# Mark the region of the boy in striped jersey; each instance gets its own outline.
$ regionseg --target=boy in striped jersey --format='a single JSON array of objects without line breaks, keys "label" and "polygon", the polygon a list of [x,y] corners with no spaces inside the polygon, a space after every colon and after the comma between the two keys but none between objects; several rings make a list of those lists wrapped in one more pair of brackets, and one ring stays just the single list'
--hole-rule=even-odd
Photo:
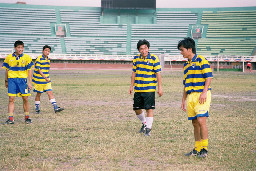
[{"label": "boy in striped jersey", "polygon": [[[150,43],[146,39],[142,40],[139,40],[137,44],[137,48],[140,54],[134,57],[133,62],[133,70],[131,80],[131,85],[129,91],[131,95],[133,91],[133,88],[135,92],[134,97],[133,111],[134,110],[137,116],[142,122],[142,126],[139,132],[141,133],[145,133],[145,136],[149,136],[152,128],[153,118],[153,109],[155,109],[155,97],[156,85],[158,82],[158,92],[159,96],[163,95],[161,80],[161,66],[158,57],[150,53],[149,52]],[[145,108],[148,117],[145,117],[145,113],[141,110]]]},{"label": "boy in striped jersey", "polygon": [[[177,48],[180,50],[183,57],[189,59],[184,65],[184,78],[183,82],[184,86],[184,90],[183,95],[181,107],[182,110],[188,113],[188,120],[192,120],[192,124],[194,128],[195,148],[190,152],[184,155],[187,156],[191,156],[206,157],[208,152],[207,150],[208,144],[208,129],[206,125],[206,118],[209,117],[209,111],[211,100],[211,89],[210,84],[213,77],[211,69],[208,60],[204,57],[196,54],[195,41],[191,38],[186,38],[179,42]],[[187,99],[187,110],[185,102]]]},{"label": "boy in striped jersey", "polygon": [[41,113],[40,112],[40,97],[43,92],[47,92],[50,102],[53,106],[55,113],[64,110],[64,108],[62,108],[58,107],[52,91],[51,82],[49,75],[50,65],[50,60],[48,57],[49,53],[50,55],[51,47],[47,45],[46,44],[43,48],[43,54],[39,56],[36,60],[35,65],[35,70],[33,76],[32,82],[34,83],[34,92],[37,92],[35,99],[35,109],[37,114]]},{"label": "boy in striped jersey", "polygon": [[[13,114],[14,112],[14,105],[15,97],[18,96],[18,97],[22,97],[23,101],[23,106],[25,114],[25,123],[29,124],[33,122],[32,121],[29,117],[29,107],[28,96],[30,96],[31,95],[29,90],[33,89],[32,88],[31,82],[32,76],[32,71],[33,63],[31,57],[28,55],[23,53],[24,49],[24,43],[19,40],[14,43],[14,47],[15,51],[13,54],[8,55],[4,61],[3,66],[6,70],[5,79],[5,87],[8,88],[9,103],[8,105],[9,119],[4,123],[9,124],[14,124]],[[27,76],[28,78],[28,85],[27,82]]]}]

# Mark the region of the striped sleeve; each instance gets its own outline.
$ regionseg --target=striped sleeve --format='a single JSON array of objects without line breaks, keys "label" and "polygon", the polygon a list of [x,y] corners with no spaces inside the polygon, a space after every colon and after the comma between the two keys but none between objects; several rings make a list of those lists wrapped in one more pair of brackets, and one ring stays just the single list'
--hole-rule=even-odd
[{"label": "striped sleeve", "polygon": [[207,59],[205,57],[201,62],[201,67],[202,73],[204,78],[212,78],[213,76],[209,63]]},{"label": "striped sleeve", "polygon": [[137,67],[136,60],[137,56],[135,56],[133,60],[133,72],[136,72]]},{"label": "striped sleeve", "polygon": [[160,62],[158,58],[158,57],[155,56],[154,67],[155,74],[156,73],[161,72],[161,67]]},{"label": "striped sleeve", "polygon": [[28,55],[27,62],[27,70],[31,70],[32,69],[34,64],[31,57],[29,56]]},{"label": "striped sleeve", "polygon": [[40,56],[36,59],[35,64],[35,69],[40,69],[41,65],[40,58]]},{"label": "striped sleeve", "polygon": [[7,70],[9,70],[10,66],[9,67],[8,61],[9,61],[7,57],[6,57],[3,63],[2,69],[3,68]]}]

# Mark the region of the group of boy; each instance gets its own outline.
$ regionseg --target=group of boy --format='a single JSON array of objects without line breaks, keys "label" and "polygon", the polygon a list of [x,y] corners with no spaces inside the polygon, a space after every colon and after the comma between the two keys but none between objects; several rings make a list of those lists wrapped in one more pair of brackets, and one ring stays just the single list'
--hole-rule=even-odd
[{"label": "group of boy", "polygon": [[[209,111],[211,100],[211,89],[210,84],[213,77],[211,69],[208,61],[205,57],[196,54],[195,41],[191,38],[185,38],[179,42],[177,47],[180,51],[184,58],[189,59],[184,65],[184,77],[183,82],[184,88],[181,109],[188,113],[188,120],[192,120],[192,124],[194,128],[195,148],[190,152],[185,154],[185,156],[196,156],[203,158],[207,156],[208,152],[208,130],[206,124],[206,118],[209,117]],[[3,66],[6,70],[5,86],[8,87],[9,103],[8,107],[9,115],[9,119],[5,122],[9,124],[14,124],[13,116],[15,96],[22,96],[24,104],[25,120],[26,123],[31,123],[31,119],[29,117],[29,109],[28,96],[30,96],[29,90],[31,90],[31,79],[34,84],[36,94],[35,103],[36,113],[40,113],[39,104],[40,106],[40,97],[43,92],[47,92],[50,101],[56,113],[64,109],[58,107],[52,92],[51,81],[49,77],[50,61],[48,57],[52,47],[46,45],[43,48],[43,54],[36,58],[34,75],[32,80],[32,71],[33,63],[31,58],[29,55],[23,54],[24,46],[23,42],[17,40],[14,45],[15,51],[14,53],[9,55],[4,61]],[[151,133],[153,121],[153,111],[155,108],[155,94],[157,84],[158,88],[157,94],[161,97],[163,93],[161,77],[161,67],[160,62],[157,56],[149,52],[150,44],[147,40],[140,40],[137,44],[139,55],[135,56],[133,60],[133,66],[131,80],[131,84],[129,90],[129,94],[132,94],[135,90],[133,101],[133,109],[136,115],[142,123],[139,133],[144,133],[145,136],[151,136]],[[27,77],[29,78],[28,85],[27,82]],[[144,108],[147,114],[143,111]]]},{"label": "group of boy", "polygon": [[34,85],[34,92],[36,92],[35,103],[35,111],[38,115],[40,112],[40,97],[43,92],[47,92],[50,101],[53,106],[55,113],[65,109],[58,107],[55,99],[52,92],[51,81],[49,76],[50,64],[50,60],[48,56],[51,50],[51,46],[45,45],[43,48],[42,55],[36,58],[35,65],[35,71],[32,77],[32,69],[34,66],[32,59],[29,55],[23,53],[24,49],[24,43],[19,40],[14,43],[15,52],[11,54],[6,57],[3,63],[3,68],[6,69],[5,76],[5,87],[8,88],[9,103],[8,104],[8,111],[9,119],[4,123],[9,124],[14,124],[14,120],[13,116],[14,112],[14,102],[16,96],[22,97],[23,101],[23,106],[25,114],[25,123],[29,124],[33,122],[30,117],[29,108],[28,96],[31,96],[30,91],[32,88],[32,81]]}]

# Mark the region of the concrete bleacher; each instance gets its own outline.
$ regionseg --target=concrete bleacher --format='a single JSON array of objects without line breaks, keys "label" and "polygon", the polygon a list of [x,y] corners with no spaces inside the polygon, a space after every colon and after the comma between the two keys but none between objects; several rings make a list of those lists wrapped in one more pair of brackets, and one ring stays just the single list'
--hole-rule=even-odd
[{"label": "concrete bleacher", "polygon": [[86,54],[92,54],[119,55],[125,55],[126,53],[126,39],[120,38],[105,38],[81,37],[66,37],[65,40],[67,54],[81,54],[79,53]]},{"label": "concrete bleacher", "polygon": [[[200,9],[184,8],[180,9],[164,8],[153,10],[108,10],[101,11],[101,8],[95,7],[73,7],[51,6],[25,5],[9,4],[0,4],[0,48],[12,48],[15,41],[19,39],[25,42],[25,53],[41,53],[43,45],[48,44],[53,47],[52,53],[76,54],[131,55],[139,54],[136,46],[139,39],[148,39],[151,45],[150,52],[157,54],[176,55],[180,54],[177,48],[177,42],[185,37],[192,36],[192,30],[198,26],[203,29],[201,37],[196,42],[197,50],[198,54],[207,55],[252,55],[256,50],[256,9],[252,7],[236,8],[226,8]],[[55,30],[55,25],[63,25],[66,32],[65,37],[56,37]]]},{"label": "concrete bleacher", "polygon": [[256,10],[238,10],[236,11],[203,11],[202,15],[202,19],[201,23],[207,25],[208,25],[207,33],[205,38],[199,39],[197,47],[199,53],[207,55],[252,55],[253,51],[256,46],[255,39],[256,41]]},{"label": "concrete bleacher", "polygon": [[52,9],[22,8],[21,8],[0,7],[0,33],[3,34],[14,34],[35,35],[51,35],[51,30],[50,23],[52,22],[56,22],[56,16],[55,11],[56,10]]},{"label": "concrete bleacher", "polygon": [[55,37],[36,36],[31,36],[15,35],[11,35],[5,36],[7,35],[0,34],[0,47],[4,49],[9,49],[14,47],[14,42],[17,40],[21,40],[23,41],[25,45],[24,48],[24,52],[27,53],[41,53],[44,45],[48,45],[52,47],[52,52],[55,53],[62,53],[61,45],[60,42],[59,38]]}]

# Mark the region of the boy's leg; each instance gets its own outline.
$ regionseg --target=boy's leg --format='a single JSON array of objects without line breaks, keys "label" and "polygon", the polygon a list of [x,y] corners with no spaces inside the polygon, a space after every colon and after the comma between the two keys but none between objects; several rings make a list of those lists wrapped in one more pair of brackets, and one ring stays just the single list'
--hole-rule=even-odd
[{"label": "boy's leg", "polygon": [[39,114],[40,112],[40,99],[41,93],[39,92],[37,92],[35,99],[35,108],[36,114]]},{"label": "boy's leg", "polygon": [[29,117],[29,105],[28,96],[22,96],[23,102],[23,106],[25,114],[25,122],[28,124],[32,123],[31,119]]},{"label": "boy's leg", "polygon": [[62,111],[63,110],[65,109],[63,108],[58,107],[55,99],[53,95],[53,92],[51,91],[47,91],[47,92],[50,102],[54,108],[55,113],[58,112]]},{"label": "boy's leg", "polygon": [[13,114],[14,112],[14,106],[15,96],[9,96],[8,110],[9,118],[6,122],[8,124],[14,124]]},{"label": "boy's leg", "polygon": [[144,112],[140,109],[138,110],[134,110],[136,114],[136,115],[140,120],[142,122],[142,126],[139,132],[140,133],[144,133],[145,132],[146,124],[146,120]]}]

